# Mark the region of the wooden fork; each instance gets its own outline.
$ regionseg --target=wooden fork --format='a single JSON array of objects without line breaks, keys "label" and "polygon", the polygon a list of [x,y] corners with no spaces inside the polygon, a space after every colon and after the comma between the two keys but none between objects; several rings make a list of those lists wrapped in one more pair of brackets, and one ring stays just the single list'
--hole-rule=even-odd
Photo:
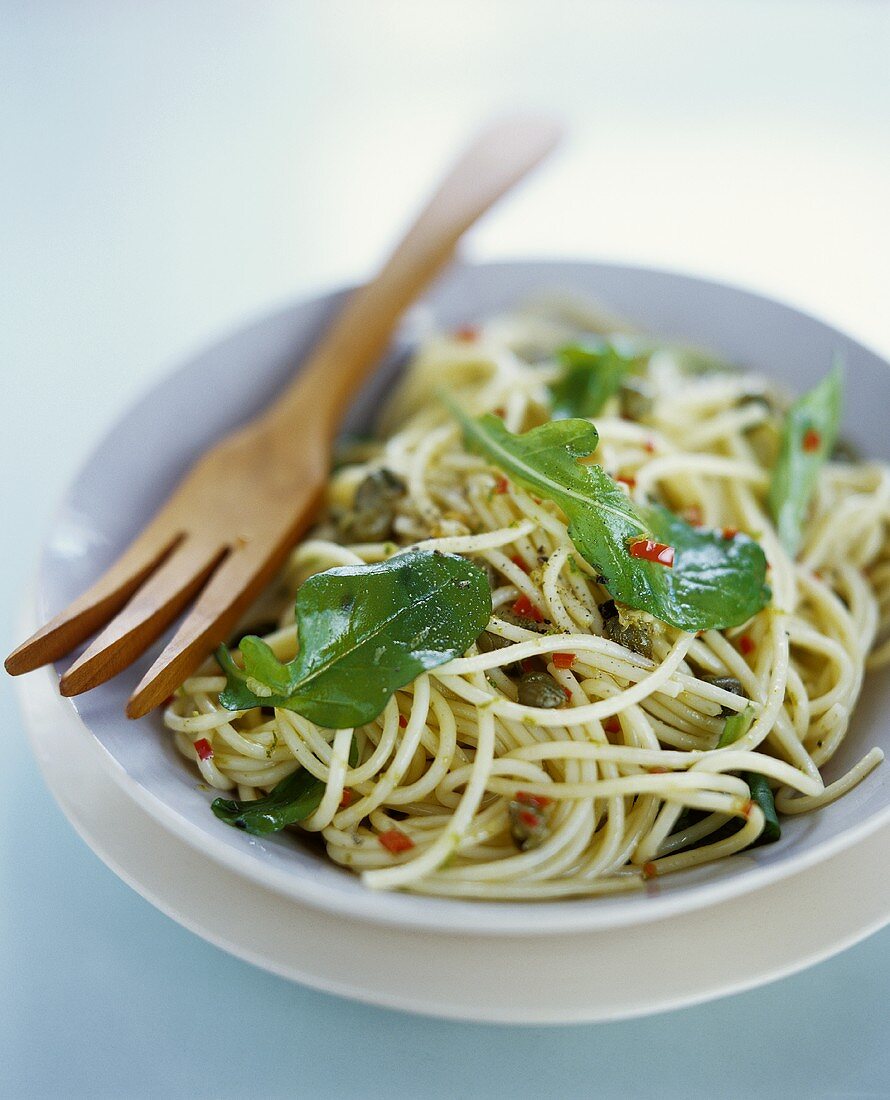
[{"label": "wooden fork", "polygon": [[548,154],[561,136],[558,127],[548,120],[517,118],[502,120],[481,133],[452,168],[376,278],[354,293],[290,386],[263,414],[225,437],[198,460],[156,516],[101,578],[82,596],[10,654],[4,666],[14,676],[61,658],[102,627],[101,633],[61,677],[60,691],[70,697],[103,683],[129,666],[194,599],[194,606],[127,702],[127,715],[139,718],[165,699],[233,629],[242,614],[282,566],[290,549],[314,518],[323,495],[333,438],[350,399],[384,351],[399,317],[452,256],[459,238],[496,200]]}]

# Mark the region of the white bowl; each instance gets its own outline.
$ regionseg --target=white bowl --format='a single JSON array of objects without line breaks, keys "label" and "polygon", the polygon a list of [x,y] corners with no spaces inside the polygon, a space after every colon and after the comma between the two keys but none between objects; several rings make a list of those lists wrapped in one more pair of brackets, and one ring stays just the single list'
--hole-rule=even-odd
[{"label": "white bowl", "polygon": [[[123,716],[126,699],[159,647],[112,682],[72,701],[88,735],[99,741],[109,773],[130,796],[179,837],[244,878],[305,903],[363,920],[440,930],[498,934],[547,933],[615,927],[660,919],[722,900],[779,879],[849,846],[890,820],[890,771],[885,764],[842,800],[814,814],[785,820],[781,840],[723,862],[662,879],[645,893],[538,903],[484,903],[370,892],[358,878],[332,864],[294,833],[256,839],[221,823],[208,809],[215,792],[201,788],[197,772],[177,753],[157,714],[132,723]],[[186,365],[145,395],[104,439],[69,488],[43,552],[38,575],[37,616],[44,620],[68,604],[107,566],[165,498],[192,460],[222,433],[257,412],[296,369],[345,291],[288,308],[245,328]],[[837,351],[848,365],[844,435],[865,454],[889,460],[890,371],[886,362],[834,329],[793,309],[745,291],[668,272],[592,263],[513,262],[454,268],[424,300],[442,326],[451,327],[501,311],[540,291],[565,291],[598,301],[653,333],[709,346],[732,360],[774,376],[793,391],[802,391],[823,375]],[[849,735],[826,771],[829,781],[876,744],[890,755],[890,677],[868,677]],[[368,423],[406,351],[404,335],[352,411],[350,425]]]}]

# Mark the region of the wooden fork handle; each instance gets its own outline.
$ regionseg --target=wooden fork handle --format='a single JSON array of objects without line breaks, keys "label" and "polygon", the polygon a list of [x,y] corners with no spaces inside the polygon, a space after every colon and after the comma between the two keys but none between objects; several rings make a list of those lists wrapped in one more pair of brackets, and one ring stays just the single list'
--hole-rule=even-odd
[{"label": "wooden fork handle", "polygon": [[549,119],[533,117],[511,117],[498,121],[480,132],[424,207],[376,278],[354,292],[307,360],[298,377],[264,415],[273,423],[306,423],[306,411],[310,409],[326,443],[333,437],[351,398],[385,350],[400,316],[452,257],[459,238],[491,205],[533,168],[552,150],[562,136],[559,126]]}]

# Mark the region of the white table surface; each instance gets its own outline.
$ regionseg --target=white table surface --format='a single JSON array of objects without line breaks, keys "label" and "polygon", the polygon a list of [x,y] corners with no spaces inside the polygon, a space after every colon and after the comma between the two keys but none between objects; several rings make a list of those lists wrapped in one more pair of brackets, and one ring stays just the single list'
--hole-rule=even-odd
[{"label": "white table surface", "polygon": [[[682,268],[754,287],[805,307],[890,354],[890,6],[880,2],[637,2],[360,0],[317,2],[45,2],[0,3],[0,361],[3,419],[2,649],[12,646],[13,617],[53,507],[73,470],[121,409],[163,371],[223,332],[291,298],[367,274],[469,127],[493,111],[522,104],[555,110],[570,124],[571,139],[560,156],[480,227],[467,248],[472,257],[590,256]],[[375,1010],[288,984],[225,955],[167,920],[123,885],[80,842],[46,793],[29,753],[8,681],[1,681],[5,782],[0,808],[0,1095],[37,1097],[666,1096],[884,1096],[890,1094],[890,929],[810,971],[744,995],[648,1020],[551,1030],[459,1025]]]}]

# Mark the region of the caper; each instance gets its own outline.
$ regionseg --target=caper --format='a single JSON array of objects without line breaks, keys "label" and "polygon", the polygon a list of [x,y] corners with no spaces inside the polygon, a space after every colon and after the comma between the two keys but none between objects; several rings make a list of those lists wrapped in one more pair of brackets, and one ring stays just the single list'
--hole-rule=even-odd
[{"label": "caper", "polygon": [[511,608],[503,608],[498,611],[499,617],[504,621],[512,625],[518,626],[524,629],[540,633],[547,633],[549,626],[549,620],[539,621],[516,614]]},{"label": "caper", "polygon": [[530,672],[525,674],[520,678],[518,686],[518,700],[521,705],[532,707],[552,709],[564,706],[567,701],[567,694],[561,685],[547,672]]},{"label": "caper", "polygon": [[401,478],[385,467],[381,467],[369,473],[357,487],[354,504],[356,509],[361,510],[377,507],[386,500],[393,501],[403,496],[407,489],[407,485]]},{"label": "caper", "polygon": [[340,519],[340,534],[347,542],[379,542],[390,538],[397,503],[406,491],[407,485],[399,477],[385,467],[370,472],[357,487],[352,509]]},{"label": "caper", "polygon": [[704,678],[706,682],[737,695],[744,697],[745,692],[741,683],[737,678],[729,676],[720,676],[716,677],[708,677]]},{"label": "caper", "polygon": [[616,617],[605,621],[603,632],[606,637],[632,651],[649,658],[652,654],[652,641],[650,632],[643,626],[637,623],[623,624],[620,618]]},{"label": "caper", "polygon": [[477,639],[476,644],[480,653],[487,653],[510,646],[513,643],[506,639],[491,633],[487,631],[483,631]]},{"label": "caper", "polygon": [[549,831],[548,817],[543,810],[519,799],[510,801],[508,808],[511,836],[517,848],[524,851],[538,847],[546,837]]},{"label": "caper", "polygon": [[[516,644],[510,640],[503,638],[485,630],[476,640],[476,644],[480,653],[490,653]],[[511,677],[515,676],[520,670],[519,662],[512,662],[505,665],[499,666],[502,672]]]},{"label": "caper", "polygon": [[[704,677],[706,682],[742,697],[746,697],[745,691],[741,683],[737,678],[729,676],[719,676],[717,677]],[[724,706],[722,709],[722,716],[725,717],[737,712],[729,708]]]},{"label": "caper", "polygon": [[609,600],[598,607],[603,620],[603,636],[643,656],[652,657],[652,643],[651,626],[647,619],[639,619],[629,610],[619,611],[614,600]]}]

